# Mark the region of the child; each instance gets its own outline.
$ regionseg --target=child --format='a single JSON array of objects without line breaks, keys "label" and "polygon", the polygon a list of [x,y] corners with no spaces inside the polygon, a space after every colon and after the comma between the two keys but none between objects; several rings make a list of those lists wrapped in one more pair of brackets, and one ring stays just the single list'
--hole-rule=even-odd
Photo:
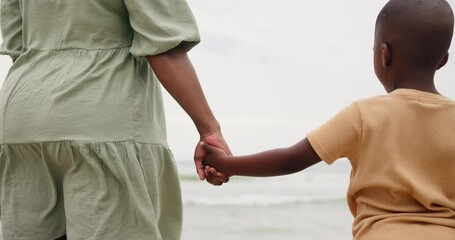
[{"label": "child", "polygon": [[207,153],[204,162],[209,172],[219,171],[228,175],[263,176],[271,176],[288,174],[300,171],[323,160],[329,165],[339,158],[347,157],[350,161],[352,168],[348,197],[348,204],[354,217],[353,230],[354,239],[381,240],[455,239],[455,102],[439,94],[435,87],[433,79],[436,71],[448,62],[448,50],[452,39],[454,18],[451,8],[445,0],[390,0],[379,14],[376,22],[374,52],[374,66],[376,74],[385,89],[390,94],[355,102],[340,112],[332,119],[300,142],[288,148],[273,150],[247,156],[233,157],[210,145],[210,138],[203,146]]}]

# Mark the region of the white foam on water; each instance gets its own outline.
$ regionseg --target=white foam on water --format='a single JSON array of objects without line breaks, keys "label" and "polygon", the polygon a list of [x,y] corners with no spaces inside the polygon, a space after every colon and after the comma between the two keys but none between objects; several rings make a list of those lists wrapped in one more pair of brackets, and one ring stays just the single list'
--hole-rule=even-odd
[{"label": "white foam on water", "polygon": [[184,204],[187,205],[212,206],[261,206],[265,207],[272,206],[278,206],[298,204],[322,203],[329,202],[334,202],[345,201],[345,197],[329,197],[321,198],[285,196],[269,195],[259,195],[249,194],[251,195],[236,196],[224,198],[217,199],[201,198],[184,198]]},{"label": "white foam on water", "polygon": [[235,177],[231,178],[230,182],[220,187],[212,186],[204,182],[198,181],[197,178],[188,177],[195,173],[181,172],[181,178],[183,203],[187,205],[208,206],[279,206],[297,204],[306,204],[345,201],[347,188],[349,183],[349,166],[341,165],[333,168],[330,166],[321,165],[313,169],[286,176],[263,178]]}]

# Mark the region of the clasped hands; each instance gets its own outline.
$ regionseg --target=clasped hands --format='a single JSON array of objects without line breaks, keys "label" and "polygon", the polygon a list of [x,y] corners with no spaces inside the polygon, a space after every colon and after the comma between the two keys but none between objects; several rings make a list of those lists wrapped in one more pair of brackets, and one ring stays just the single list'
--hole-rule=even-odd
[{"label": "clasped hands", "polygon": [[229,180],[229,176],[221,172],[219,172],[214,168],[210,166],[206,166],[204,160],[208,154],[208,146],[212,146],[219,149],[223,154],[232,155],[230,150],[221,133],[222,132],[214,132],[202,137],[196,147],[194,156],[194,160],[196,168],[197,173],[199,176],[200,180],[205,180],[211,184],[216,186],[220,186],[224,183],[227,183]]}]

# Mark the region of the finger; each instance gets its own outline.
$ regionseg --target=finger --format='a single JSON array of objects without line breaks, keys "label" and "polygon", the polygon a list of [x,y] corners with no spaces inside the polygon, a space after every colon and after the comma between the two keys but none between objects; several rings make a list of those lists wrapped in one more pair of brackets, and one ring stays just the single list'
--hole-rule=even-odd
[{"label": "finger", "polygon": [[213,185],[217,186],[221,184],[221,182],[213,178],[215,177],[212,175],[208,172],[207,171],[206,180],[207,182]]},{"label": "finger", "polygon": [[212,167],[209,168],[210,173],[214,176],[217,176],[217,172],[216,169],[215,169]]},{"label": "finger", "polygon": [[207,181],[211,184],[216,186],[220,186],[224,183],[218,179],[214,177],[209,180],[211,181]]},{"label": "finger", "polygon": [[220,181],[215,179],[210,179],[210,181],[208,180],[206,181],[215,186],[220,186],[224,183]]},{"label": "finger", "polygon": [[197,162],[195,163],[196,169],[196,173],[198,174],[200,181],[205,180],[206,176],[202,162]]},{"label": "finger", "polygon": [[216,171],[214,171],[214,169],[208,166],[206,166],[206,178],[207,182],[208,182],[213,185],[218,186],[220,186],[225,182],[216,175]]},{"label": "finger", "polygon": [[212,176],[212,178],[214,181],[218,181],[224,183],[228,183],[230,179],[228,178],[230,177],[221,177],[217,175],[216,176]]},{"label": "finger", "polygon": [[218,172],[215,168],[208,166],[206,166],[206,172],[207,172],[211,175],[211,179],[214,179],[221,182],[225,183],[229,182],[229,176],[221,172]]},{"label": "finger", "polygon": [[217,172],[217,177],[219,177],[222,182],[225,183],[229,182],[230,179],[231,178],[226,175],[220,172]]},{"label": "finger", "polygon": [[202,149],[203,142],[199,142],[195,149],[194,160],[197,174],[198,174],[201,181],[205,179],[206,175],[204,170],[203,159],[204,155],[205,157],[205,151],[206,150]]},{"label": "finger", "polygon": [[205,180],[206,176],[206,172],[205,174],[204,167],[202,161],[198,161],[196,162],[195,163],[196,167],[196,171],[199,177],[199,178],[201,181]]},{"label": "finger", "polygon": [[215,181],[223,183],[227,183],[229,181],[229,177],[226,175],[217,171],[217,170],[212,167],[210,167],[208,171],[212,181]]},{"label": "finger", "polygon": [[212,167],[210,167],[210,170],[212,174],[217,176],[221,178],[229,178],[229,176],[221,172],[220,172],[214,168]]}]

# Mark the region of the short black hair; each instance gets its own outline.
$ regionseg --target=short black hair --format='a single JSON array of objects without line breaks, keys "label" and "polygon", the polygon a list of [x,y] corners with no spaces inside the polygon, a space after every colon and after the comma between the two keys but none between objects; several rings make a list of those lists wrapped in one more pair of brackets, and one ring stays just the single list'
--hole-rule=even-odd
[{"label": "short black hair", "polygon": [[376,23],[376,37],[381,39],[385,43],[390,44],[393,51],[399,51],[406,63],[405,64],[412,65],[416,67],[429,67],[436,68],[440,61],[448,51],[452,40],[454,25],[454,15],[450,6],[446,0],[390,0],[384,7],[378,15]]}]

